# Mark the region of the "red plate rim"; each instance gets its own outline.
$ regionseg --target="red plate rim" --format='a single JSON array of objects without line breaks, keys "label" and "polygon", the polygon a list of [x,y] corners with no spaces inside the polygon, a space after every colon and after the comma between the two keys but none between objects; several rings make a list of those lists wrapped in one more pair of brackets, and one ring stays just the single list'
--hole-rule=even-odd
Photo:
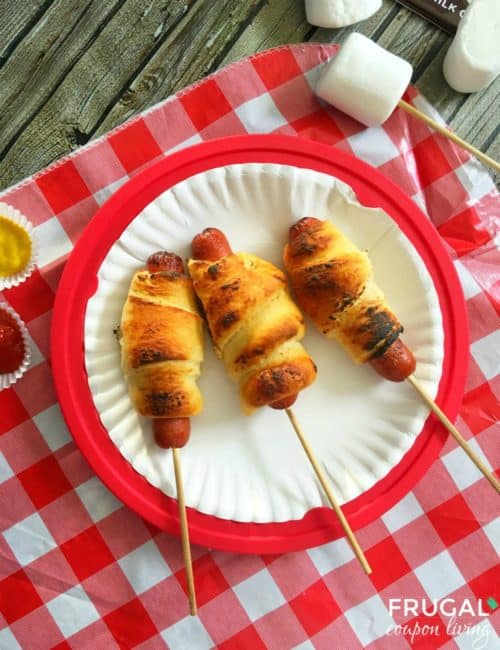
[{"label": "red plate rim", "polygon": [[[93,402],[84,364],[84,321],[87,302],[97,288],[97,272],[110,247],[136,215],[162,192],[193,175],[217,167],[249,162],[282,164],[311,169],[337,177],[351,186],[363,204],[384,209],[408,237],[420,255],[433,279],[440,302],[445,338],[443,372],[436,401],[452,420],[457,415],[465,387],[469,345],[466,308],[460,283],[451,259],[434,226],[415,204],[391,181],[375,169],[349,154],[329,146],[291,136],[273,135],[244,135],[217,139],[195,145],[168,156],[140,173],[119,189],[98,211],[79,239],[67,263],[57,291],[51,330],[52,367],[57,394],[66,423],[80,449],[98,476],[117,497],[142,517],[162,530],[179,536],[179,524],[176,501],[148,483],[120,454],[101,423]],[[235,522],[200,513],[188,508],[191,542],[204,546],[242,553],[280,553],[313,547],[343,536],[343,532],[333,512],[327,508],[314,508],[300,520],[263,524]],[[431,415],[409,451],[394,468],[371,488],[345,505],[344,510],[353,528],[357,529],[370,523],[387,511],[414,487],[437,457],[447,437],[444,428]]]}]

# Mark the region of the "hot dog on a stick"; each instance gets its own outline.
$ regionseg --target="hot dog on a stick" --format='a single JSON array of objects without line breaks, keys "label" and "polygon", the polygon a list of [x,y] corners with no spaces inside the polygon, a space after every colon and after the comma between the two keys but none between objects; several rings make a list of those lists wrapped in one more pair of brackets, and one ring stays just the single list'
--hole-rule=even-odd
[{"label": "hot dog on a stick", "polygon": [[331,489],[324,473],[304,435],[290,407],[295,402],[298,392],[310,385],[316,377],[316,366],[300,343],[304,335],[304,322],[301,313],[290,298],[284,274],[277,267],[254,255],[233,252],[224,234],[216,228],[208,228],[194,238],[192,244],[193,257],[188,264],[194,288],[203,306],[217,356],[222,359],[229,374],[238,386],[243,411],[249,414],[258,407],[267,406],[285,411],[358,559],[366,573],[371,573],[371,569]]},{"label": "hot dog on a stick", "polygon": [[369,362],[383,377],[392,381],[402,381],[415,370],[416,364],[413,354],[399,338],[403,328],[397,317],[387,305],[382,292],[375,281],[372,267],[368,254],[360,250],[330,222],[307,216],[290,228],[289,241],[284,250],[284,263],[299,305],[327,337],[338,341],[356,363]]},{"label": "hot dog on a stick", "polygon": [[196,613],[196,601],[180,462],[178,449],[188,442],[190,434],[190,417],[197,415],[203,407],[202,395],[196,383],[203,358],[203,321],[198,313],[191,280],[185,273],[183,260],[175,254],[159,251],[148,258],[146,268],[134,273],[123,310],[120,328],[121,334],[122,368],[128,383],[130,397],[137,411],[143,416],[151,418],[156,443],[163,448],[172,448],[185,565],[187,574],[191,615]]},{"label": "hot dog on a stick", "polygon": [[196,415],[201,411],[203,402],[201,393],[196,383],[203,358],[202,320],[196,309],[196,303],[191,280],[185,273],[182,259],[176,255],[162,251],[149,256],[147,263],[147,268],[137,271],[132,279],[127,299],[123,309],[121,324],[122,369],[128,381],[130,398],[140,415],[153,419],[153,428],[157,444],[165,448],[185,446],[190,436],[190,417]]},{"label": "hot dog on a stick", "polygon": [[298,304],[325,336],[339,342],[356,363],[368,362],[385,379],[398,382],[407,379],[497,491],[500,486],[498,481],[473,451],[458,431],[434,402],[424,392],[413,375],[416,365],[415,356],[399,337],[404,328],[387,305],[382,292],[375,281],[372,266],[367,253],[361,251],[330,222],[311,217],[304,217],[289,229],[289,241],[284,250],[284,261]]},{"label": "hot dog on a stick", "polygon": [[248,414],[257,408],[268,405],[283,409],[294,403],[298,392],[310,385],[316,377],[316,366],[300,342],[305,332],[303,315],[290,298],[284,273],[273,265],[257,256],[245,253],[232,253],[224,233],[211,227],[193,238],[192,248],[193,258],[188,263],[189,272],[193,280],[194,289],[202,304],[213,341],[216,354],[224,362],[228,375],[238,385],[242,410]]}]

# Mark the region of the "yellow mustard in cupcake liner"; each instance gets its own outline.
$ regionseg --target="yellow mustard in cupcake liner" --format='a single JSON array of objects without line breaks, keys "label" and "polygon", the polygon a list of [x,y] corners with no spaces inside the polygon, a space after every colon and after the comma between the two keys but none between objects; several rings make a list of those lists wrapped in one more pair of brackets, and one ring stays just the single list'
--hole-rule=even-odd
[{"label": "yellow mustard in cupcake liner", "polygon": [[37,247],[32,225],[24,215],[18,210],[9,205],[0,202],[0,290],[7,289],[20,284],[31,274],[36,265],[37,257]]},{"label": "yellow mustard in cupcake liner", "polygon": [[0,215],[0,277],[8,277],[14,275],[22,271],[27,265],[31,257],[32,244],[29,235],[22,227],[5,217]]}]

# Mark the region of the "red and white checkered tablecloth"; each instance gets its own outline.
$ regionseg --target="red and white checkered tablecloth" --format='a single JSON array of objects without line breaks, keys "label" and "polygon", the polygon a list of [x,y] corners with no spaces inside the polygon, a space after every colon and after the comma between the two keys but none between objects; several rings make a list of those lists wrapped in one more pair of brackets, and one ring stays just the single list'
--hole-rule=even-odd
[{"label": "red and white checkered tablecloth", "polygon": [[[357,535],[375,572],[365,577],[345,539],[306,551],[274,556],[244,556],[194,547],[194,568],[199,604],[199,617],[188,616],[180,541],[154,528],[121,504],[95,476],[73,442],[59,411],[51,374],[49,340],[52,308],[59,278],[72,247],[101,204],[136,172],[175,149],[218,136],[249,133],[283,133],[325,143],[355,153],[392,179],[423,208],[444,238],[463,284],[470,323],[470,371],[457,427],[494,470],[500,470],[499,418],[500,372],[500,280],[499,197],[487,173],[476,161],[398,109],[382,128],[369,129],[317,101],[312,91],[321,64],[335,52],[335,46],[309,44],[278,48],[236,63],[171,98],[1,195],[0,199],[18,208],[32,220],[42,247],[39,268],[22,286],[4,291],[0,297],[18,311],[30,330],[33,354],[30,370],[15,386],[0,393],[0,648],[163,648],[202,650],[214,647],[226,649],[317,649],[498,648],[500,623],[500,502],[491,487],[450,438],[424,479],[395,507]],[[433,111],[412,87],[406,97],[428,113]]]}]

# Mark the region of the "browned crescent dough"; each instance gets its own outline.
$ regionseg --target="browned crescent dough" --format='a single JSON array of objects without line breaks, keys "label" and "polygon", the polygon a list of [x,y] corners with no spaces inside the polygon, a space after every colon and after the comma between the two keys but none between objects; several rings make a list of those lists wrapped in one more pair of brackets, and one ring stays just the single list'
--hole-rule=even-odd
[{"label": "browned crescent dough", "polygon": [[375,282],[371,263],[367,254],[361,251],[329,221],[320,221],[306,228],[284,247],[284,262],[299,306],[314,322],[324,335],[338,341],[356,362],[363,363],[383,353],[397,339],[403,328],[396,316],[387,306],[382,292]]},{"label": "browned crescent dough", "polygon": [[141,415],[153,418],[186,418],[199,414],[203,405],[202,397],[196,381],[200,373],[200,365],[203,359],[203,321],[198,313],[191,279],[185,275],[169,271],[152,273],[147,270],[139,270],[133,277],[122,314],[121,327],[122,369],[128,382],[130,396],[135,407]]},{"label": "browned crescent dough", "polygon": [[217,356],[223,360],[228,373],[239,389],[242,411],[248,414],[258,407],[266,405],[295,394],[312,383],[316,377],[316,366],[299,341],[303,338],[305,330],[302,314],[290,298],[283,272],[268,262],[254,255],[243,253],[228,254],[217,261],[189,260],[188,267],[195,290],[203,306]]}]

